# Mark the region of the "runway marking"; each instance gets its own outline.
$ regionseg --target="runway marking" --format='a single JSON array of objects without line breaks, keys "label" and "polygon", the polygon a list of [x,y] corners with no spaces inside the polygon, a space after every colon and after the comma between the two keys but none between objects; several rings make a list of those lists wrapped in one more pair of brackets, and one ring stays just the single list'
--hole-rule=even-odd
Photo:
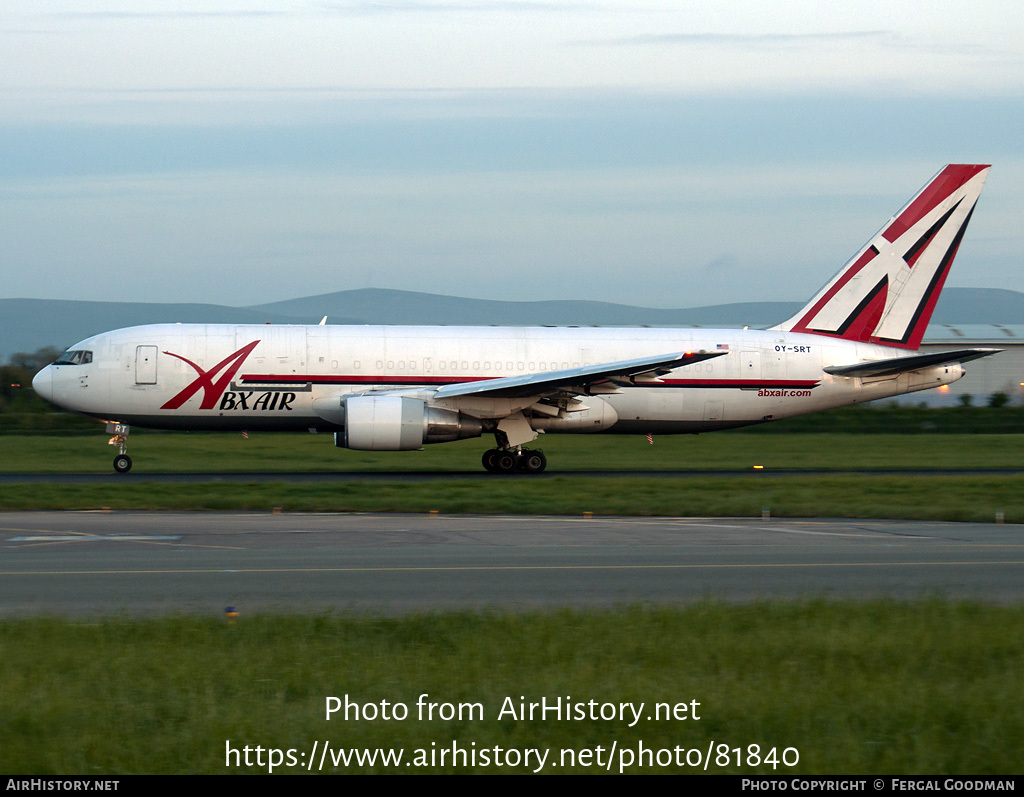
[{"label": "runway marking", "polygon": [[[216,545],[193,543],[184,543],[180,544],[173,544],[176,548],[199,548],[221,550],[232,550],[239,551],[246,550],[244,547],[238,546]],[[164,545],[171,546],[172,543],[164,542],[154,542],[147,540],[140,541],[155,545]]]},{"label": "runway marking", "polygon": [[[445,515],[440,518],[450,527],[458,522],[473,522],[482,518],[527,523],[606,525],[626,526],[625,531],[636,526],[650,526],[661,527],[682,526],[693,528],[729,529],[744,531],[758,531],[774,533],[861,538],[883,538],[893,534],[869,530],[839,531],[815,531],[792,528],[788,526],[801,525],[799,521],[786,520],[785,524],[767,526],[763,525],[718,523],[696,518],[626,518],[604,517],[588,519],[574,516],[467,516]],[[425,527],[414,529],[386,529],[387,532],[406,531],[429,531],[434,529]],[[937,539],[926,535],[903,535],[913,539]],[[815,525],[812,521],[803,525]],[[325,514],[348,514],[344,513],[320,513]],[[499,533],[509,533],[505,529]],[[374,514],[374,518],[383,517]]]},{"label": "runway marking", "polygon": [[48,533],[47,529],[26,529],[26,531],[44,532],[38,537],[7,538],[4,542],[22,542],[30,540],[39,540],[30,544],[17,546],[17,548],[37,547],[55,545],[61,544],[65,542],[76,542],[90,539],[93,536],[85,532],[78,532],[74,530],[66,530],[59,532]]},{"label": "runway marking", "polygon": [[62,535],[58,536],[46,535],[8,538],[4,542],[20,542],[29,544],[14,546],[18,549],[56,545],[75,542],[111,541],[136,542],[157,545],[171,546],[181,548],[199,548],[221,550],[245,550],[245,547],[191,543],[178,543],[182,535],[95,535],[84,533],[77,533],[73,535]]},{"label": "runway marking", "polygon": [[103,540],[128,541],[179,540],[181,535],[94,535],[81,533],[74,535],[48,535],[7,538],[7,542],[28,542],[51,541],[55,542],[72,541]]},{"label": "runway marking", "polygon": [[[864,538],[869,537],[886,537],[891,535],[868,531],[853,531],[849,532],[829,531],[817,531],[789,528],[783,526],[739,525],[708,523],[679,523],[694,528],[727,529],[746,531],[760,531],[772,533],[780,533],[804,535]],[[930,537],[918,537],[914,538],[927,539],[933,539]]]},{"label": "runway marking", "polygon": [[983,561],[977,562],[944,561],[940,562],[896,562],[726,564],[634,565],[497,566],[394,567],[304,568],[228,568],[145,570],[29,571],[0,571],[0,576],[33,575],[103,575],[257,573],[403,572],[535,571],[550,570],[554,571],[571,570],[631,570],[736,569],[805,568],[938,566],[1001,565],[1024,565],[1024,561]]},{"label": "runway marking", "polygon": [[0,531],[30,532],[41,533],[51,532],[60,533],[80,533],[73,530],[56,530],[33,528],[7,527],[0,527]]},{"label": "runway marking", "polygon": [[[750,531],[845,537],[888,537],[892,534],[870,530],[848,531],[813,531],[793,528],[789,526],[808,525],[828,525],[817,521],[801,521],[789,519],[778,521],[779,525],[761,525],[714,522],[714,518],[682,518],[676,517],[654,518],[627,518],[605,517],[585,518],[573,516],[461,516],[445,515],[442,519],[450,523],[459,520],[472,520],[482,517],[532,523],[552,523],[609,524],[633,527],[638,526],[681,526],[702,528],[731,529]],[[925,535],[904,535],[916,539],[935,539]]]}]

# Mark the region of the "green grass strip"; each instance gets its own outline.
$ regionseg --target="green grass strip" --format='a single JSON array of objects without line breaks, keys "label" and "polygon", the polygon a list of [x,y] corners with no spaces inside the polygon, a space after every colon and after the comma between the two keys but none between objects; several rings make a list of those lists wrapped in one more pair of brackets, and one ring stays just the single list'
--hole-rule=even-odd
[{"label": "green grass strip", "polygon": [[[0,624],[0,771],[21,775],[225,772],[226,744],[309,752],[315,740],[333,747],[437,749],[456,742],[463,748],[546,748],[551,750],[608,748],[707,748],[711,742],[732,747],[797,748],[797,767],[714,765],[708,771],[773,774],[1008,774],[1020,772],[1020,739],[1024,738],[1024,633],[1024,609],[932,600],[924,602],[699,604],[690,607],[502,614],[455,613],[386,619],[333,616],[251,616],[230,625],[220,618],[101,619],[97,620],[13,619]],[[699,703],[699,720],[642,720],[631,728],[621,721],[497,718],[506,696],[518,705],[521,695],[528,702],[570,696],[573,701]],[[324,719],[326,696],[346,696],[359,703],[403,702],[411,711],[405,721]],[[435,703],[481,703],[484,718],[417,720],[416,703],[422,693]],[[394,772],[380,765],[326,766],[326,771]],[[634,767],[626,772],[688,772],[687,766]],[[399,772],[467,771],[450,764],[422,769],[400,767]],[[476,767],[479,773],[527,772],[527,767]],[[267,772],[266,767],[243,766],[229,771]]]},{"label": "green grass strip", "polygon": [[123,484],[79,485],[20,484],[0,486],[0,510],[73,509],[270,511],[277,506],[287,511],[427,512],[489,514],[527,514],[649,516],[760,516],[764,508],[777,517],[853,517],[992,522],[1000,511],[1008,523],[1024,523],[1024,476],[878,476],[857,474],[837,476],[781,476],[659,478],[637,477],[447,480],[427,482],[229,483],[162,484],[127,481]]},{"label": "green grass strip", "polygon": [[[545,450],[551,472],[626,470],[740,470],[760,465],[767,469],[1018,468],[1024,466],[1024,435],[976,434],[921,435],[900,433],[898,425],[888,434],[823,433],[811,434],[759,434],[734,431],[697,435],[655,436],[653,446],[642,436],[543,435],[531,446]],[[251,433],[247,439],[236,433],[157,433],[141,431],[130,435],[129,451],[135,463],[132,476],[164,472],[406,472],[481,471],[481,454],[494,443],[488,438],[428,446],[421,452],[364,452],[335,448],[330,435]],[[0,436],[0,472],[111,473],[115,448],[106,445],[107,436],[100,432],[85,437]]]}]

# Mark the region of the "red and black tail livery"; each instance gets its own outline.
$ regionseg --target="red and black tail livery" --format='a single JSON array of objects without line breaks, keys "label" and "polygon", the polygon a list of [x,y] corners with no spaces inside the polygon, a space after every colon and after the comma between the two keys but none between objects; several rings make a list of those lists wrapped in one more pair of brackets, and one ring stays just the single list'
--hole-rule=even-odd
[{"label": "red and black tail livery", "polygon": [[955,164],[946,166],[854,256],[834,278],[798,313],[774,329],[815,334],[909,349],[918,348],[968,224],[990,168],[986,165]]}]

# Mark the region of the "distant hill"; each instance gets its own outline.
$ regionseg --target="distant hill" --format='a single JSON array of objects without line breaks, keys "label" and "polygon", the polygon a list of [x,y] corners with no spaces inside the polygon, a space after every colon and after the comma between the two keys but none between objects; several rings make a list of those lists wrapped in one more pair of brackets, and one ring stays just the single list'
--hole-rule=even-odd
[{"label": "distant hill", "polygon": [[684,309],[654,309],[594,301],[541,301],[523,302],[484,300],[383,289],[362,289],[281,301],[251,308],[276,314],[317,319],[327,314],[330,322],[337,317],[360,318],[360,323],[446,325],[554,325],[685,326],[713,324],[727,326],[761,326],[776,323],[799,309],[802,304],[785,302],[742,303]]},{"label": "distant hill", "polygon": [[964,288],[946,288],[940,295],[931,323],[946,324],[1024,324],[1024,294],[1016,291],[1000,289]]},{"label": "distant hill", "polygon": [[78,341],[100,332],[123,327],[152,323],[266,323],[309,323],[308,319],[299,320],[252,309],[203,304],[172,304],[22,299],[2,299],[0,303],[0,361],[5,361],[15,352],[29,352],[48,345],[63,350]]},{"label": "distant hill", "polygon": [[[783,321],[802,307],[804,302],[756,302],[727,304],[675,310],[642,308],[611,303],[583,301],[553,301],[519,302],[483,300],[382,289],[361,289],[280,301],[251,307],[234,307],[206,304],[162,304],[23,299],[0,299],[0,361],[6,361],[14,352],[28,352],[50,345],[62,350],[80,340],[103,331],[140,324],[166,322],[316,324],[325,314],[330,324],[553,325],[764,327]],[[1024,324],[1024,293],[998,289],[947,288],[941,296],[931,323],[964,324]]]}]

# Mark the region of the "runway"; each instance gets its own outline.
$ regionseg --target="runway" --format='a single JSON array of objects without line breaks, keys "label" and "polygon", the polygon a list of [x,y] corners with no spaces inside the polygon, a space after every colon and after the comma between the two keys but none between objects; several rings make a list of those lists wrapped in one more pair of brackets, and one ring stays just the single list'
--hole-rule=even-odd
[{"label": "runway", "polygon": [[595,518],[528,516],[90,512],[1,512],[0,614],[220,613],[229,605],[244,613],[264,610],[365,612],[381,614],[458,609],[514,610],[571,606],[606,607],[639,602],[678,604],[709,598],[742,602],[765,598],[916,598],[933,595],[1005,603],[1024,600],[1024,529],[1010,525],[877,520],[680,518]]}]

